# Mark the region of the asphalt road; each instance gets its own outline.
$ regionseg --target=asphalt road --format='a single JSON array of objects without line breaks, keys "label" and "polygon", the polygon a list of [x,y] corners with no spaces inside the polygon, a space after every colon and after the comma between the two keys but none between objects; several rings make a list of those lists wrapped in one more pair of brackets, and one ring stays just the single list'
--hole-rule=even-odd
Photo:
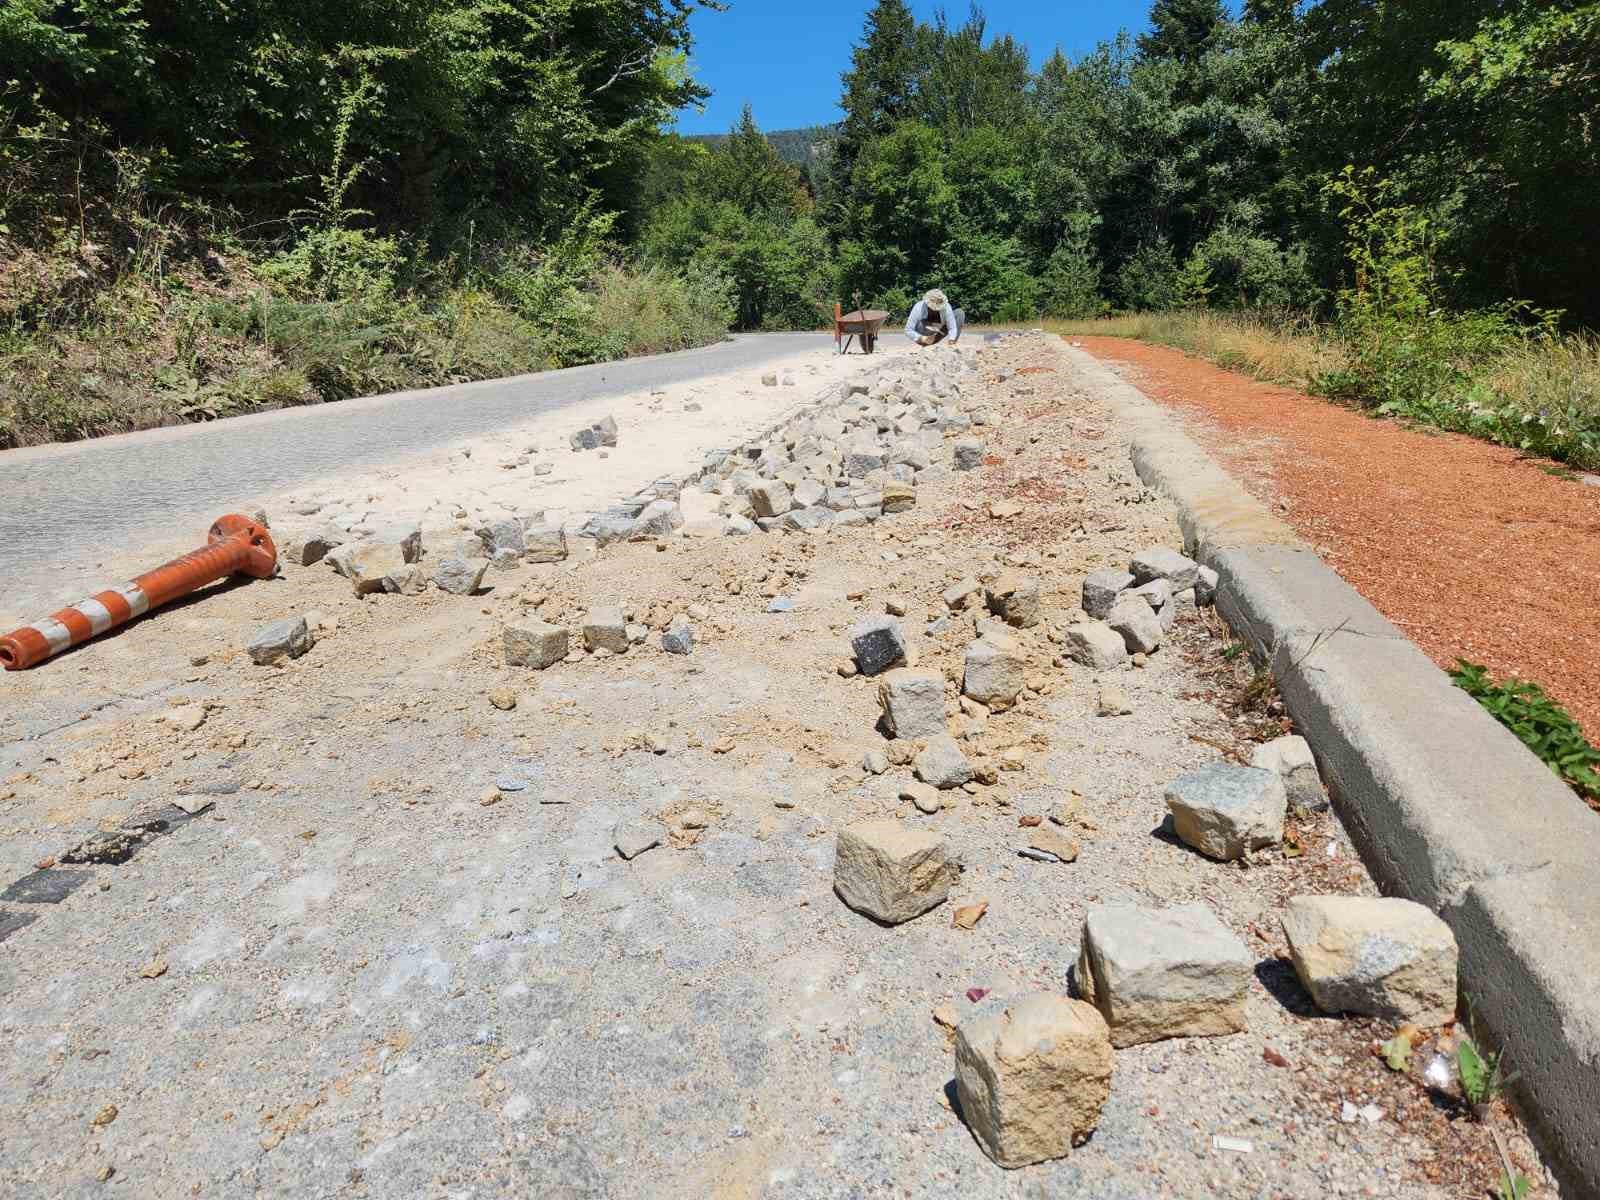
[{"label": "asphalt road", "polygon": [[106,554],[193,524],[200,529],[224,506],[355,467],[379,465],[595,399],[752,367],[768,360],[828,345],[826,334],[742,335],[707,348],[537,374],[244,416],[221,421],[0,453],[0,610],[38,603],[68,603],[77,597],[58,593],[84,587],[83,573]]}]

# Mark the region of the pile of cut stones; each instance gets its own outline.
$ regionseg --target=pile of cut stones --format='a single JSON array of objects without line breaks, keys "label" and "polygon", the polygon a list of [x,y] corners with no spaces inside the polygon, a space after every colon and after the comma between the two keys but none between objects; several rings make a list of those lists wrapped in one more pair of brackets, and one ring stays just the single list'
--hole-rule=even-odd
[{"label": "pile of cut stones", "polygon": [[[1117,1049],[1164,1039],[1230,1035],[1247,1030],[1245,999],[1256,964],[1246,945],[1204,904],[1165,906],[1097,905],[1086,914],[1072,980],[1076,998],[1049,993],[980,997],[967,1019],[955,1020],[954,1066],[961,1111],[981,1148],[1001,1167],[1016,1168],[1064,1156],[1096,1127],[1109,1092]],[[1280,918],[1296,973],[1318,1008],[1434,1027],[1455,1019],[1458,947],[1447,924],[1425,907],[1403,899],[1308,895],[1289,899]],[[1292,734],[1258,747],[1249,766],[1212,763],[1170,782],[1164,795],[1173,836],[1197,852],[1219,862],[1238,860],[1282,841],[1289,810],[1320,810],[1328,804],[1309,744]],[[896,620],[889,616],[864,618],[850,631],[856,670],[878,679],[887,752],[868,755],[863,767],[876,774],[891,762],[910,764],[919,781],[901,793],[926,814],[938,811],[937,791],[969,784],[976,770],[948,729],[943,676],[916,669]],[[1127,571],[1096,571],[1083,587],[1084,620],[1066,626],[1062,640],[1073,659],[1105,672],[1158,650],[1179,606],[1212,604],[1218,577],[1170,548],[1155,548],[1134,556]],[[964,869],[939,833],[887,817],[852,824],[837,834],[834,887],[842,903],[880,924],[895,926],[918,918],[945,903]],[[1012,636],[1041,622],[1037,582],[1008,574],[987,587],[963,580],[944,596],[951,608],[982,605],[966,655],[961,704],[976,701],[991,713],[1008,707],[1022,690],[1022,657]],[[1045,861],[1072,862],[1077,844],[1048,831],[1018,853]]]},{"label": "pile of cut stones", "polygon": [[915,507],[917,484],[948,477],[953,470],[970,470],[982,463],[984,446],[979,439],[960,436],[988,423],[988,412],[962,394],[977,369],[971,361],[953,352],[879,361],[840,386],[833,397],[808,407],[763,438],[707,456],[699,476],[700,487],[719,496],[726,535],[778,530],[797,531],[865,523]]}]

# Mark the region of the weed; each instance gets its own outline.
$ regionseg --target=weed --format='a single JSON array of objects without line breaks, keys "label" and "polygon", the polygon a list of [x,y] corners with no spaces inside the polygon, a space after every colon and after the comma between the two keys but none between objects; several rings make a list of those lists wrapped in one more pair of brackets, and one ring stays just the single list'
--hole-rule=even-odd
[{"label": "weed", "polygon": [[1600,800],[1600,751],[1587,741],[1580,726],[1560,704],[1548,696],[1539,684],[1514,678],[1495,683],[1484,666],[1458,659],[1456,668],[1448,673],[1455,684],[1463,689],[1585,799]]}]

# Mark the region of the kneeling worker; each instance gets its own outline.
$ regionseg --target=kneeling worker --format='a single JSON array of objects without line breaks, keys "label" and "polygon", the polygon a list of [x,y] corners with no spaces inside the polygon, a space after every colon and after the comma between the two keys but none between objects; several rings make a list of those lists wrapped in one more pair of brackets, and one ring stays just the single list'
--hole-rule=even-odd
[{"label": "kneeling worker", "polygon": [[930,346],[948,338],[953,346],[959,341],[964,314],[950,305],[944,292],[933,288],[911,310],[905,328],[906,336],[921,346]]}]

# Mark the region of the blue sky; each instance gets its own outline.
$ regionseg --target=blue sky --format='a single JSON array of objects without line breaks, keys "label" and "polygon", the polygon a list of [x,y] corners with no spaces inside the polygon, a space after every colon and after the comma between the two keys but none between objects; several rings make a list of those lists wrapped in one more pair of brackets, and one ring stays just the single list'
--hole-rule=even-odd
[{"label": "blue sky", "polygon": [[[774,130],[828,123],[838,119],[839,75],[848,68],[852,47],[861,39],[872,0],[731,0],[726,12],[697,11],[691,19],[696,42],[692,57],[697,78],[714,92],[703,114],[688,110],[680,114],[678,128],[681,133],[727,132],[747,100],[752,104],[757,122],[763,129]],[[1049,2],[1045,0],[989,0],[982,4],[990,35],[1008,32],[1028,46],[1036,66],[1058,45],[1071,56],[1083,54],[1124,27],[1136,32],[1144,28],[1151,0],[1103,0],[1099,3]],[[944,5],[954,24],[966,20],[968,0],[952,0]],[[910,0],[918,19],[930,20],[939,5],[933,0]]]}]

